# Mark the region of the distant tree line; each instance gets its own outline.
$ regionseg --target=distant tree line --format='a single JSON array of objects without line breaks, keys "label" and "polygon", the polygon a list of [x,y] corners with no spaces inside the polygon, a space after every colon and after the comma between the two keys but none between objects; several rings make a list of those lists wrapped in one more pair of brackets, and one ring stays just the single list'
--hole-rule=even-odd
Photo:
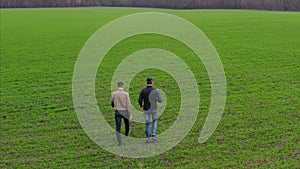
[{"label": "distant tree line", "polygon": [[270,10],[293,11],[300,11],[300,0],[0,0],[0,8],[24,8],[47,7],[76,7],[99,6],[116,6],[139,7],[165,8],[180,9],[249,9]]}]

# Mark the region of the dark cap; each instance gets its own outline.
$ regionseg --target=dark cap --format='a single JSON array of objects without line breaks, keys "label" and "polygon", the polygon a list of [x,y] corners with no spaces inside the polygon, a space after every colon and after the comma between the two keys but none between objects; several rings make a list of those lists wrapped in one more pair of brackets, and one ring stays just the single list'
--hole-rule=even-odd
[{"label": "dark cap", "polygon": [[123,86],[125,84],[122,82],[118,82],[117,85],[119,86]]},{"label": "dark cap", "polygon": [[152,84],[153,79],[150,77],[148,77],[146,81],[147,81],[147,84]]}]

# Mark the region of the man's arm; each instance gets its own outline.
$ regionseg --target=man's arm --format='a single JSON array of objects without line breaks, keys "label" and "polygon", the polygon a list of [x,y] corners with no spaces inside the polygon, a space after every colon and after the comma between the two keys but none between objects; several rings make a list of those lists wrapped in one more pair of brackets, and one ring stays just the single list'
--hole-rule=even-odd
[{"label": "man's arm", "polygon": [[142,89],[139,96],[138,102],[141,108],[142,106],[143,108],[143,94]]},{"label": "man's arm", "polygon": [[113,95],[112,93],[111,100],[111,107],[114,107]]},{"label": "man's arm", "polygon": [[132,107],[130,99],[129,94],[127,94],[126,102],[127,106],[128,114],[129,112],[129,119],[132,119],[132,111],[131,107]]},{"label": "man's arm", "polygon": [[157,102],[162,103],[162,97],[160,92],[157,88]]}]

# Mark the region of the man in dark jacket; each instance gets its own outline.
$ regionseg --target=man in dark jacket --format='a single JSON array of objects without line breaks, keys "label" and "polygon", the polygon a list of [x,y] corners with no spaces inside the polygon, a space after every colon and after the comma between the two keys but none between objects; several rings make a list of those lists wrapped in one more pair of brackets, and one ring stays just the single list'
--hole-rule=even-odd
[{"label": "man in dark jacket", "polygon": [[[147,81],[147,87],[141,90],[138,101],[140,106],[143,108],[144,112],[144,116],[146,124],[146,131],[147,143],[150,143],[150,136],[152,136],[156,141],[156,133],[158,118],[158,113],[157,102],[162,103],[162,99],[161,94],[159,90],[153,87],[154,81],[153,83],[153,79],[149,77],[146,81]],[[150,133],[150,129],[151,117],[152,119],[152,133]]]}]

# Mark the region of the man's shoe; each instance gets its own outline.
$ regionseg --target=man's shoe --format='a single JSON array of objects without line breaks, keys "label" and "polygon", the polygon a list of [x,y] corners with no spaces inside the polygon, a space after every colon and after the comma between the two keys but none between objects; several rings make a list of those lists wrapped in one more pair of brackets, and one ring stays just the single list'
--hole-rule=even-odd
[{"label": "man's shoe", "polygon": [[152,139],[156,141],[157,141],[157,139],[156,135],[152,135]]},{"label": "man's shoe", "polygon": [[127,136],[125,132],[125,135],[126,137],[130,136],[130,129]]}]

